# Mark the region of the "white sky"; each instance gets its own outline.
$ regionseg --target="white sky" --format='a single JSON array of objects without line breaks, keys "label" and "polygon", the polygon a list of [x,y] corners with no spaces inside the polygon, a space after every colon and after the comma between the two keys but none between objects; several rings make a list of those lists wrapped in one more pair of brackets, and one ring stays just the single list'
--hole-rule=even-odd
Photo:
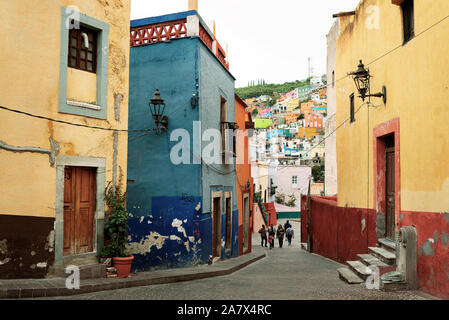
[{"label": "white sky", "polygon": [[[224,49],[229,46],[228,54],[231,72],[236,78],[236,87],[246,86],[248,81],[263,78],[268,83],[282,83],[288,81],[301,80],[308,77],[308,57],[311,57],[314,74],[321,75],[326,72],[326,36],[334,21],[332,14],[344,11],[350,11],[355,9],[360,0],[199,0],[199,13],[212,30],[212,21],[216,20],[216,37]],[[188,0],[131,0],[131,20],[184,11],[188,10]]]}]

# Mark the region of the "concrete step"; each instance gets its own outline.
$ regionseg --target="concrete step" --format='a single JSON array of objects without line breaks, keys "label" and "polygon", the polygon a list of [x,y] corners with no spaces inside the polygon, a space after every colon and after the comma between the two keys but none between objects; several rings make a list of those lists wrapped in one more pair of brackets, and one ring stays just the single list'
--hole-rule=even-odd
[{"label": "concrete step", "polygon": [[[80,273],[80,279],[82,280],[86,279],[101,278],[106,278],[106,265],[104,264],[96,263],[94,264],[82,265],[78,265]],[[67,265],[54,265],[49,271],[47,278],[63,277],[67,277],[71,273],[65,273]]]},{"label": "concrete step", "polygon": [[384,238],[380,238],[379,240],[378,238],[378,243],[380,247],[385,249],[395,254],[396,252],[396,246],[395,242],[392,241],[388,239]]},{"label": "concrete step", "polygon": [[370,254],[359,254],[356,256],[358,256],[360,261],[367,266],[373,265],[379,267],[389,267],[389,265],[380,260],[374,256]]},{"label": "concrete step", "polygon": [[83,254],[68,256],[64,256],[62,264],[55,264],[50,268],[46,278],[66,277],[71,273],[66,273],[66,268],[71,265],[79,267],[80,273],[80,279],[102,278],[106,277],[106,265],[100,264],[98,258],[95,253],[87,253]]},{"label": "concrete step", "polygon": [[380,289],[384,291],[397,291],[408,290],[408,286],[405,280],[405,276],[401,272],[395,271],[390,272],[386,273],[380,277]]},{"label": "concrete step", "polygon": [[355,273],[358,277],[364,280],[366,280],[372,273],[371,269],[360,261],[347,261],[345,262],[349,265],[349,269]]},{"label": "concrete step", "polygon": [[359,284],[364,282],[362,279],[357,276],[354,272],[349,269],[345,267],[344,267],[337,269],[340,279],[342,280],[349,284]]},{"label": "concrete step", "polygon": [[389,265],[394,265],[396,262],[396,255],[393,253],[385,249],[378,247],[369,247],[368,249],[370,250],[371,254],[385,263]]}]

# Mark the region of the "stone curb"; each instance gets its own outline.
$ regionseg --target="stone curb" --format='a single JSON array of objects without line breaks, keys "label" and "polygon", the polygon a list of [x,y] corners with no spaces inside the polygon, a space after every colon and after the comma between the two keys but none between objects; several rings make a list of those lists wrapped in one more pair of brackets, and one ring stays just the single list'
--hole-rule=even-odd
[{"label": "stone curb", "polygon": [[[67,289],[65,285],[65,278],[45,279],[0,280],[0,299],[11,299],[30,298],[60,296],[77,295],[86,293],[125,288],[188,281],[213,277],[228,275],[241,269],[265,257],[265,252],[257,253],[253,252],[239,257],[221,261],[215,265],[209,266],[204,266],[199,270],[195,270],[195,268],[173,269],[150,272],[137,273],[127,278],[102,278],[82,280],[79,289],[75,290]],[[242,262],[235,261],[234,259],[246,260]],[[213,270],[207,270],[208,267]]]}]

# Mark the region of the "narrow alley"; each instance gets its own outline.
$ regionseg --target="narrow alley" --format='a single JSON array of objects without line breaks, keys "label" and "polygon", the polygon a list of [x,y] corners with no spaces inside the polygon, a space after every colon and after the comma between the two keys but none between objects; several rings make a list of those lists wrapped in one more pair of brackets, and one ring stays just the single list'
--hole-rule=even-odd
[{"label": "narrow alley", "polygon": [[[358,285],[349,285],[339,279],[337,269],[342,265],[318,255],[309,253],[301,249],[299,241],[300,222],[291,221],[295,231],[295,236],[290,247],[286,241],[281,249],[276,241],[274,249],[260,248],[260,238],[257,234],[253,236],[254,251],[265,250],[266,257],[230,275],[169,284],[147,286],[105,291],[65,297],[52,297],[39,299],[102,300],[221,300],[295,300],[338,299],[345,300],[349,299],[366,300],[424,300],[426,296],[421,293],[411,291],[387,292],[365,289],[364,284]],[[286,220],[278,220],[279,223],[284,224]]]}]

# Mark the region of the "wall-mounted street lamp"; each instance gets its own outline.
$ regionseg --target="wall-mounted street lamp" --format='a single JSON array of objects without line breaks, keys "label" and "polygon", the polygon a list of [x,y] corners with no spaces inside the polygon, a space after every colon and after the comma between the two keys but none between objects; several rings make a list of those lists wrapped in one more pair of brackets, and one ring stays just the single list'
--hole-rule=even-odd
[{"label": "wall-mounted street lamp", "polygon": [[192,109],[194,109],[198,106],[199,100],[199,99],[198,95],[194,94],[193,94],[190,101]]},{"label": "wall-mounted street lamp", "polygon": [[382,88],[382,92],[377,93],[373,94],[370,93],[370,80],[371,76],[369,72],[369,69],[365,69],[365,68],[363,63],[361,59],[358,68],[355,72],[351,72],[347,74],[352,76],[358,91],[363,101],[368,97],[378,97],[383,99],[383,103],[385,104],[387,100],[386,93],[386,88],[384,85]]},{"label": "wall-mounted street lamp", "polygon": [[150,101],[149,104],[150,110],[151,112],[156,125],[157,129],[162,128],[163,130],[167,130],[168,128],[168,117],[163,115],[166,106],[164,100],[161,98],[160,93],[158,89],[157,88],[153,97]]}]

